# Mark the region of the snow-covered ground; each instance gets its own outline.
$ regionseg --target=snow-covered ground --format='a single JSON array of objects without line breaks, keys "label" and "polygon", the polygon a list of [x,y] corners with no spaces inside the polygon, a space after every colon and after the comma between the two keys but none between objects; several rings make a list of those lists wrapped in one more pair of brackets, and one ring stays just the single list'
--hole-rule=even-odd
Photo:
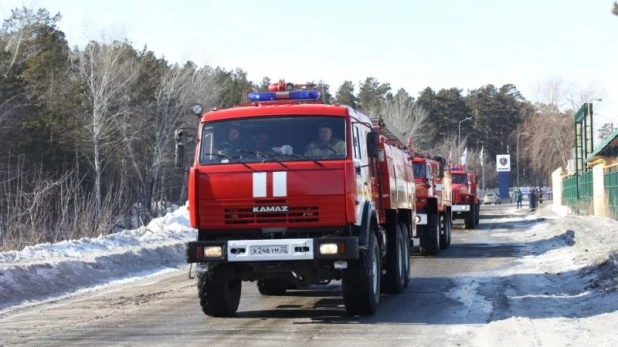
[{"label": "snow-covered ground", "polygon": [[168,269],[186,265],[186,242],[196,239],[196,231],[189,226],[188,215],[185,207],[181,207],[174,212],[153,220],[145,227],[90,239],[86,238],[74,241],[66,241],[55,244],[44,244],[28,247],[21,251],[0,252],[0,312],[10,306],[26,305],[31,301],[37,301],[72,293],[77,290],[137,276],[144,276]]},{"label": "snow-covered ground", "polygon": [[[570,215],[565,208],[556,208],[546,205],[535,214],[523,213],[512,205],[505,206],[504,212],[512,217],[499,219],[490,234],[496,241],[521,244],[522,256],[505,269],[485,271],[482,276],[453,279],[461,282],[456,291],[446,294],[476,310],[487,311],[491,316],[490,322],[482,325],[458,325],[451,327],[454,333],[462,333],[469,338],[467,342],[476,346],[520,345],[564,346],[582,343],[593,346],[618,346],[618,336],[615,332],[618,322],[618,221],[606,218]],[[97,238],[28,247],[22,251],[0,253],[0,313],[61,295],[71,295],[78,290],[108,283],[113,281],[130,279],[185,266],[185,242],[195,239],[195,231],[189,227],[186,208],[181,208],[167,216],[154,220],[146,227]],[[499,297],[491,302],[477,294],[485,289],[484,285],[494,286]],[[479,277],[488,283],[479,283]],[[492,221],[484,218],[484,224]]]},{"label": "snow-covered ground", "polygon": [[[569,346],[576,345],[599,346],[618,346],[618,262],[618,221],[609,218],[570,215],[567,208],[550,206],[540,210],[535,214],[524,214],[512,207],[506,211],[512,218],[501,218],[500,222],[510,227],[504,229],[496,228],[491,231],[492,236],[510,243],[521,244],[521,253],[526,254],[506,269],[484,272],[477,278],[485,278],[486,283],[466,283],[466,279],[460,280],[459,300],[491,313],[490,323],[479,327],[455,327],[460,334],[463,330],[471,337],[470,341],[472,346],[508,346],[513,345],[536,346]],[[485,285],[494,289],[498,298],[490,302],[478,302],[486,297],[478,295]],[[522,231],[514,230],[529,225]],[[461,295],[466,288],[471,290]]]}]

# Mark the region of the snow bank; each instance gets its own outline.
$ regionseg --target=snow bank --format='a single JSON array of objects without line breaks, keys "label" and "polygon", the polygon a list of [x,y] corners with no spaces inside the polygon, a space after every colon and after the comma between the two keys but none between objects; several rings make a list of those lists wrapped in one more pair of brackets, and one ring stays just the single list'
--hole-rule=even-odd
[{"label": "snow bank", "polygon": [[96,238],[65,241],[54,244],[44,244],[28,247],[20,251],[0,252],[0,309],[34,300],[39,300],[66,294],[82,288],[103,284],[115,280],[132,276],[141,276],[167,268],[183,266],[186,262],[185,243],[195,239],[195,231],[189,225],[188,216],[185,206],[163,217],[152,220],[147,226],[132,230],[125,230],[121,232]]}]

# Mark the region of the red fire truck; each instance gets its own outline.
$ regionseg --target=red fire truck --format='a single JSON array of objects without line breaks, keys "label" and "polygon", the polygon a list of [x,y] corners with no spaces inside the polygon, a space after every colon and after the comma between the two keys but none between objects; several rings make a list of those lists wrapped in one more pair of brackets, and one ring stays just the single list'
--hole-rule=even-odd
[{"label": "red fire truck", "polygon": [[410,155],[413,165],[413,172],[416,185],[416,194],[417,234],[421,255],[437,255],[441,249],[447,249],[451,242],[451,179],[449,169],[445,170],[446,162],[443,158],[439,157],[430,158],[428,153],[422,153],[411,151]]},{"label": "red fire truck", "polygon": [[464,219],[465,229],[474,229],[479,223],[479,210],[480,206],[479,201],[479,192],[475,174],[467,171],[460,165],[453,165],[451,168],[453,204],[452,209],[452,220]]},{"label": "red fire truck", "polygon": [[[347,106],[321,104],[319,91],[298,85],[281,83],[270,86],[269,91],[249,93],[250,104],[203,113],[199,104],[191,108],[200,119],[195,156],[188,173],[188,206],[191,225],[197,229],[197,240],[187,244],[187,263],[196,263],[198,294],[203,313],[210,316],[233,316],[238,309],[242,282],[255,281],[262,295],[282,295],[288,290],[336,280],[342,280],[343,301],[348,314],[375,314],[381,293],[399,293],[408,285],[410,266],[410,237],[415,231],[415,190],[411,166],[403,148],[403,137],[385,120],[375,123],[368,117]],[[184,144],[182,136],[176,136],[177,145]]]}]

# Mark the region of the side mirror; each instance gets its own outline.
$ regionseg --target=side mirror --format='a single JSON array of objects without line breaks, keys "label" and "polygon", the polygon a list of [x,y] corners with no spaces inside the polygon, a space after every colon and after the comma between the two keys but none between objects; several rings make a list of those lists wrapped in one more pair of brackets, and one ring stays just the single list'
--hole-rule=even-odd
[{"label": "side mirror", "polygon": [[192,114],[193,114],[198,117],[200,117],[203,111],[203,107],[201,104],[197,103],[196,103],[192,105],[191,105],[190,109]]},{"label": "side mirror", "polygon": [[379,135],[376,131],[372,131],[367,134],[366,145],[367,143],[367,153],[368,157],[373,158],[379,158]]},{"label": "side mirror", "polygon": [[445,162],[444,158],[437,156],[433,158],[435,159],[434,160],[438,161],[440,164],[438,168],[438,178],[443,178],[444,176]]},{"label": "side mirror", "polygon": [[184,145],[182,144],[176,144],[175,151],[175,166],[178,168],[182,168],[184,165]]},{"label": "side mirror", "polygon": [[178,129],[180,130],[176,130],[174,137],[175,143],[176,141],[175,148],[175,166],[178,168],[182,168],[184,165],[184,149],[185,149],[183,141],[183,133],[182,129]]}]

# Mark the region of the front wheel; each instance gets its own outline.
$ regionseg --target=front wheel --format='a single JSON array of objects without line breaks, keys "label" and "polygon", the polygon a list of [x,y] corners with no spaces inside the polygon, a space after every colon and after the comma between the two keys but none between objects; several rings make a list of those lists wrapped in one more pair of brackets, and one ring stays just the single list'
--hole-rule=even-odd
[{"label": "front wheel", "polygon": [[404,288],[408,288],[410,280],[411,258],[410,257],[411,253],[411,249],[410,245],[411,241],[409,229],[407,223],[401,223],[400,226],[400,230],[402,234],[402,238],[404,241]]},{"label": "front wheel", "polygon": [[470,205],[471,210],[466,213],[464,217],[465,230],[466,229],[474,229],[476,224],[476,216],[475,212],[476,208],[475,209],[476,205]]},{"label": "front wheel", "polygon": [[358,260],[349,262],[348,269],[344,271],[342,279],[343,300],[347,313],[351,315],[373,315],[376,311],[379,302],[381,270],[380,253],[375,234],[371,232],[368,239],[367,251],[361,252]]},{"label": "front wheel", "polygon": [[440,228],[439,215],[436,211],[436,213],[428,214],[427,216],[428,220],[424,234],[419,238],[419,245],[421,254],[425,256],[428,255],[438,255],[440,248]]},{"label": "front wheel", "polygon": [[236,312],[238,308],[241,294],[242,283],[240,279],[231,279],[231,267],[227,264],[207,264],[205,271],[198,273],[197,278],[198,296],[200,299],[200,304],[204,313],[209,316],[218,317],[224,317],[233,316]]},{"label": "front wheel", "polygon": [[452,225],[451,214],[446,211],[445,212],[442,216],[442,232],[440,238],[440,248],[443,249],[447,249],[450,247],[451,241]]}]

